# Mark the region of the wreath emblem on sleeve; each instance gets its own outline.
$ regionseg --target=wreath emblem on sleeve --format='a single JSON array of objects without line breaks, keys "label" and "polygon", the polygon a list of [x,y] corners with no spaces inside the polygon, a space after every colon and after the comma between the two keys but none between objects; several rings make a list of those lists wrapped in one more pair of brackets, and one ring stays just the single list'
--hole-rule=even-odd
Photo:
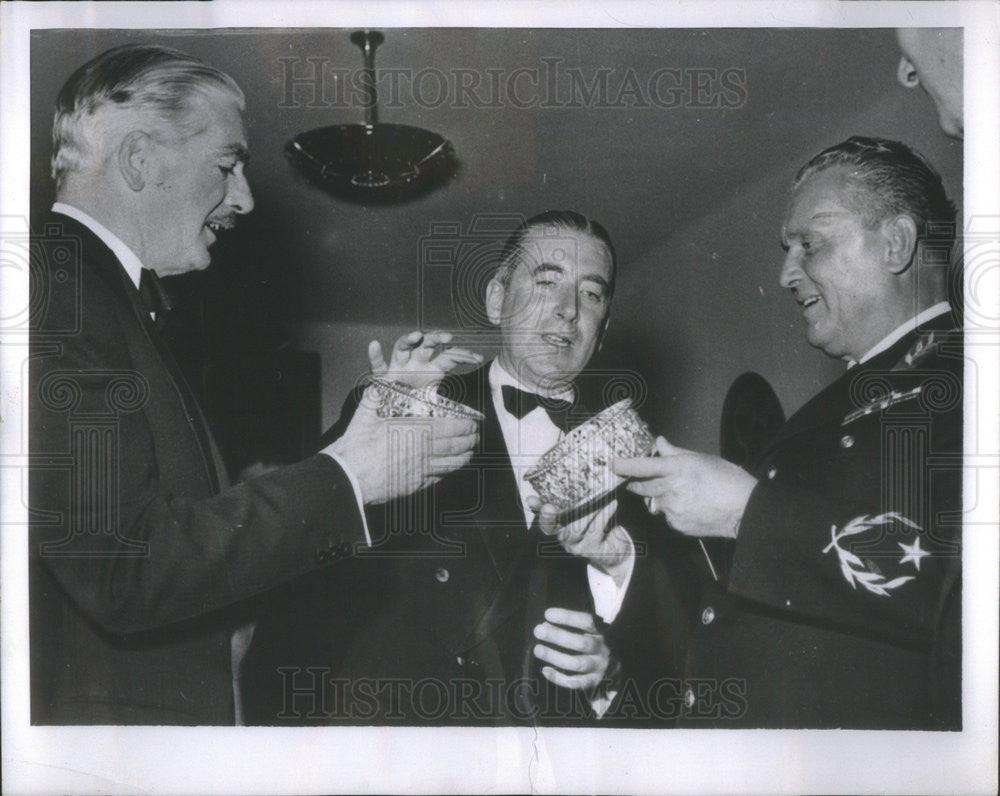
[{"label": "wreath emblem on sleeve", "polygon": [[922,529],[918,525],[897,512],[889,512],[878,515],[862,515],[851,520],[838,533],[836,525],[831,525],[831,542],[822,550],[823,555],[834,549],[838,556],[841,572],[852,588],[856,589],[859,583],[867,590],[880,596],[891,596],[889,592],[914,579],[915,576],[901,576],[887,581],[884,575],[871,569],[861,558],[840,545],[842,539],[866,532],[872,528],[892,522],[898,522],[918,531]]}]

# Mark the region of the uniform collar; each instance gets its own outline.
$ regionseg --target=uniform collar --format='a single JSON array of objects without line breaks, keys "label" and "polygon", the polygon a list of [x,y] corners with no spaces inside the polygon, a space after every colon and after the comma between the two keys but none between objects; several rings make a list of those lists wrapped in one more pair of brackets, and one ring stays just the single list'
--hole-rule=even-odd
[{"label": "uniform collar", "polygon": [[52,211],[72,218],[88,228],[113,252],[134,285],[138,290],[142,271],[144,267],[142,263],[132,250],[113,233],[88,214],[76,207],[63,202],[56,201],[52,207]]},{"label": "uniform collar", "polygon": [[951,307],[947,301],[941,301],[922,311],[902,324],[865,353],[859,360],[848,360],[848,368],[864,363],[889,348],[898,341],[918,327],[939,316],[951,311]]}]

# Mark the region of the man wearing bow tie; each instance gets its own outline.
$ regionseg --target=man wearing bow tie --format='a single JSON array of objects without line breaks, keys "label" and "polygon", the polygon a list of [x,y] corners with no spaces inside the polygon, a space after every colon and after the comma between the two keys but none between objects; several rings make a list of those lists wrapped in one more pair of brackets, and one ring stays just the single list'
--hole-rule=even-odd
[{"label": "man wearing bow tie", "polygon": [[486,292],[486,313],[501,335],[499,356],[484,367],[460,377],[447,377],[438,391],[484,413],[480,446],[470,464],[429,490],[369,514],[371,525],[382,529],[369,560],[355,559],[350,589],[353,612],[343,612],[345,581],[320,575],[295,585],[281,606],[272,600],[270,620],[260,622],[247,662],[248,720],[253,723],[503,724],[586,722],[605,714],[618,691],[619,665],[629,666],[633,651],[655,634],[643,623],[641,597],[633,594],[635,547],[615,502],[559,531],[558,541],[541,533],[534,519],[537,497],[522,475],[574,425],[592,414],[580,404],[574,382],[593,355],[607,326],[615,276],[614,248],[603,227],[576,213],[555,210],[525,221],[507,242]]},{"label": "man wearing bow tie", "polygon": [[388,458],[386,424],[367,406],[317,456],[231,487],[203,415],[156,325],[167,308],[155,277],[207,268],[217,233],[254,208],[244,169],[248,158],[243,93],[231,77],[181,52],[151,45],[128,45],[105,52],[73,73],[59,95],[55,119],[53,168],[58,199],[33,241],[32,296],[30,536],[31,720],[37,724],[231,724],[235,721],[231,642],[250,598],[304,573],[326,568],[368,544],[362,504],[379,503],[425,486],[468,460],[476,436],[472,421],[434,420],[431,456],[413,450]]}]

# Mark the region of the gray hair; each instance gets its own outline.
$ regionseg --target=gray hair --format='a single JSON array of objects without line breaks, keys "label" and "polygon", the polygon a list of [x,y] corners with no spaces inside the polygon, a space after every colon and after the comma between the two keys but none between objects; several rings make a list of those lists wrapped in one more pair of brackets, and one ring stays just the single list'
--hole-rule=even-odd
[{"label": "gray hair", "polygon": [[909,215],[916,223],[920,237],[947,241],[955,237],[956,208],[947,195],[941,177],[923,156],[901,142],[877,138],[854,137],[820,152],[799,170],[793,185],[793,191],[813,174],[839,165],[848,169],[851,186],[849,200],[867,225],[872,226],[887,218],[899,214]]},{"label": "gray hair", "polygon": [[211,92],[222,92],[232,97],[242,113],[245,107],[245,98],[241,89],[229,75],[181,51],[156,45],[132,44],[114,48],[103,53],[79,68],[64,85],[57,99],[53,128],[52,176],[59,188],[68,173],[96,166],[110,154],[104,150],[116,138],[107,134],[126,122],[134,122],[135,113],[147,115],[152,123],[166,126],[184,137],[196,131],[200,121],[192,112],[191,101],[196,96],[211,96]]}]

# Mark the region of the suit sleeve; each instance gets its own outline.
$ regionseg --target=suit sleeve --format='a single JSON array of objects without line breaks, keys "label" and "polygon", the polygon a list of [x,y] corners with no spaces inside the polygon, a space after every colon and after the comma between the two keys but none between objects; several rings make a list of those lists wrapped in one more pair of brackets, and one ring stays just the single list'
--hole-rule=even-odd
[{"label": "suit sleeve", "polygon": [[[905,483],[915,484],[909,495],[901,488],[889,496],[890,479],[883,456],[862,451],[848,462],[835,479],[811,486],[801,483],[763,479],[755,486],[743,517],[736,542],[729,585],[732,592],[783,613],[875,635],[902,644],[925,646],[933,644],[940,627],[940,617],[960,587],[960,521],[961,471],[956,462],[937,470],[929,465],[933,455],[917,464],[920,480]],[[961,451],[961,419],[953,416],[941,419],[933,426],[933,453]],[[929,494],[920,523],[914,523],[913,504]],[[874,445],[885,444],[879,419],[872,419]]]},{"label": "suit sleeve", "polygon": [[[359,511],[348,477],[332,459],[321,454],[212,495],[202,457],[187,455],[183,440],[192,438],[182,413],[177,428],[154,428],[142,405],[116,413],[110,426],[100,418],[109,395],[124,374],[141,384],[144,375],[133,369],[130,354],[113,312],[104,317],[86,319],[79,333],[65,336],[56,347],[41,340],[31,361],[31,426],[33,462],[30,484],[32,515],[31,550],[78,608],[102,628],[120,634],[142,631],[208,613],[252,596],[303,573],[348,556],[365,537]],[[112,439],[112,444],[93,448],[102,455],[75,461],[71,452],[82,434]],[[150,380],[148,401],[170,408],[179,405],[167,382]],[[161,456],[172,456],[168,482]],[[88,422],[74,425],[71,416]]]}]

